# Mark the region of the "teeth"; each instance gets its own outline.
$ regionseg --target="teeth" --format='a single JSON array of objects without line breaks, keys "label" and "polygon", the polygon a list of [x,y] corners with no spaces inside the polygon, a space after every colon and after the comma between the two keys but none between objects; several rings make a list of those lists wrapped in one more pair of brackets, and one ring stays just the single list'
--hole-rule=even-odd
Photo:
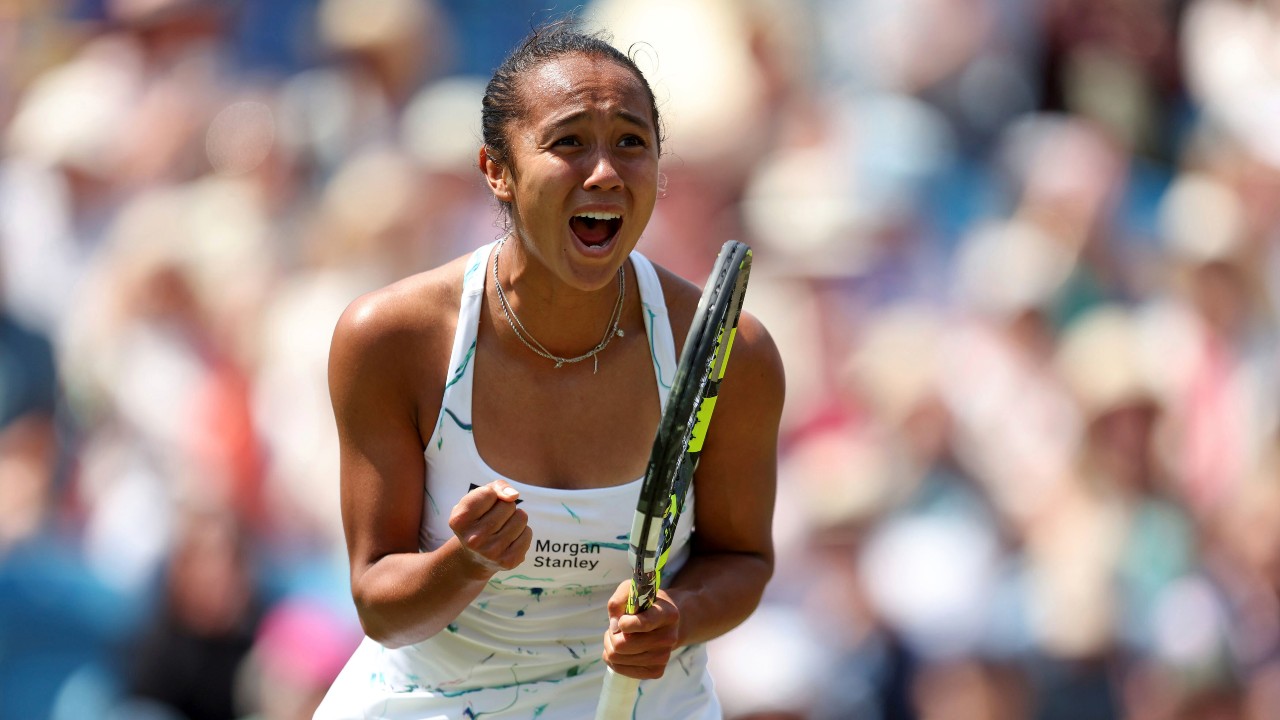
[{"label": "teeth", "polygon": [[597,220],[612,220],[620,218],[620,214],[608,212],[587,212],[578,214],[577,217],[587,218]]}]

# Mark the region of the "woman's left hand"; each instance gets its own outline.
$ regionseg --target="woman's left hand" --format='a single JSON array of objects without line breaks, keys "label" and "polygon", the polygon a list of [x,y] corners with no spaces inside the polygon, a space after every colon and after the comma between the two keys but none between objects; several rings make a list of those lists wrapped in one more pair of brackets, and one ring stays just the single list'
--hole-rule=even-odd
[{"label": "woman's left hand", "polygon": [[662,676],[673,652],[679,645],[680,611],[667,593],[660,590],[654,603],[646,610],[636,615],[627,615],[625,611],[631,583],[627,581],[620,585],[608,602],[609,630],[605,633],[603,659],[616,673],[640,679],[655,679]]}]

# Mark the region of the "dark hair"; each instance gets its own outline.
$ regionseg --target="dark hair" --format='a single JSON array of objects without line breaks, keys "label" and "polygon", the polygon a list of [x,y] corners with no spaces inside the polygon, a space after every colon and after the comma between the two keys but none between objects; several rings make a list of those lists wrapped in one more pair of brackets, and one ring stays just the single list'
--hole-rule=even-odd
[{"label": "dark hair", "polygon": [[610,60],[631,71],[641,83],[648,97],[656,135],[657,151],[661,150],[660,118],[654,93],[634,60],[610,44],[608,35],[602,32],[589,33],[579,30],[579,21],[572,19],[563,19],[536,28],[499,66],[486,86],[482,102],[482,126],[483,140],[490,158],[514,171],[510,164],[510,146],[507,133],[509,125],[520,118],[525,111],[518,85],[520,77],[544,63],[566,55],[579,54]]}]

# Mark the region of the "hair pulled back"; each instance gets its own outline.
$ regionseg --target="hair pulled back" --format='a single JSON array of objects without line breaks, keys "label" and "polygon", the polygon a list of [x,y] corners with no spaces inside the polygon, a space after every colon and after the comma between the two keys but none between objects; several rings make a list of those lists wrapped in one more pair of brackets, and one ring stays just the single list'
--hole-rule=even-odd
[{"label": "hair pulled back", "polygon": [[511,125],[524,117],[526,108],[519,87],[520,79],[531,70],[546,62],[568,55],[578,54],[610,60],[631,71],[642,85],[648,98],[656,136],[657,150],[661,151],[660,119],[654,94],[648,82],[632,58],[611,45],[605,32],[582,32],[578,20],[563,19],[536,28],[499,66],[486,86],[482,102],[482,134],[488,157],[511,170],[509,132]]}]

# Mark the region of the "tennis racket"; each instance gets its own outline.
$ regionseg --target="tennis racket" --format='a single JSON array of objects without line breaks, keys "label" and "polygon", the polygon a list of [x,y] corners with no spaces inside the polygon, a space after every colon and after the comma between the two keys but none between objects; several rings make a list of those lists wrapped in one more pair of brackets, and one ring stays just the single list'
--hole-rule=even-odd
[{"label": "tennis racket", "polygon": [[[730,240],[722,246],[699,302],[681,354],[667,405],[658,428],[643,481],[629,541],[629,560],[634,570],[626,614],[638,614],[652,605],[660,587],[671,544],[694,475],[716,403],[719,386],[724,374],[735,336],[751,265],[752,252],[744,243]],[[618,674],[608,668],[596,720],[631,720],[640,680]]]}]

